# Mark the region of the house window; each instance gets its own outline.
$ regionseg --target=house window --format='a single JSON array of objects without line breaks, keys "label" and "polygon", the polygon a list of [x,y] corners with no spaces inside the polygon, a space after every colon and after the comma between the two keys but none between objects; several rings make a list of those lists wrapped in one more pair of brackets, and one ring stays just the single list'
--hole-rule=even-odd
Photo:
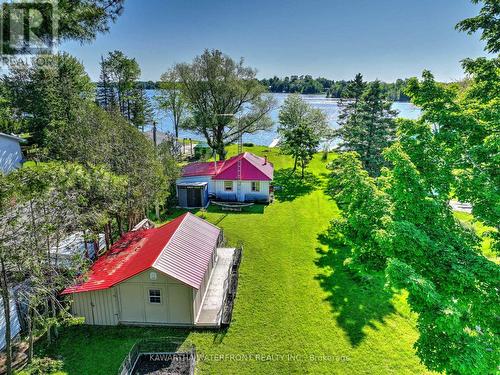
[{"label": "house window", "polygon": [[252,181],[251,184],[251,191],[255,192],[259,192],[260,190],[260,181]]},{"label": "house window", "polygon": [[161,304],[161,291],[158,289],[149,289],[149,302],[153,304]]},{"label": "house window", "polygon": [[227,191],[232,191],[233,189],[233,181],[224,181],[224,190]]}]

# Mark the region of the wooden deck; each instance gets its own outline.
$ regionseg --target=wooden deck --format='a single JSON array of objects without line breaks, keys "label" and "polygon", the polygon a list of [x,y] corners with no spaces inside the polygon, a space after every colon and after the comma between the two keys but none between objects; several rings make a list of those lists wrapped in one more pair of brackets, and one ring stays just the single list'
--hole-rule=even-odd
[{"label": "wooden deck", "polygon": [[212,273],[207,290],[202,303],[202,307],[195,323],[196,326],[205,327],[210,327],[215,328],[220,327],[222,315],[222,311],[224,299],[226,293],[229,280],[230,269],[232,265],[235,248],[218,248],[217,250],[218,260],[212,271]]}]

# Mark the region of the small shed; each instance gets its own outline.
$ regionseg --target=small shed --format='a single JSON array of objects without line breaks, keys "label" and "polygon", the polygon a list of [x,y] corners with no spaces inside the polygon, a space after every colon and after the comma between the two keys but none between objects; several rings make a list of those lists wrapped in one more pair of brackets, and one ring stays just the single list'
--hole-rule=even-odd
[{"label": "small shed", "polygon": [[[129,232],[116,242],[110,250],[93,264],[89,272],[74,285],[64,290],[62,295],[72,295],[72,313],[76,316],[84,317],[86,324],[97,325],[140,324],[185,326],[200,325],[205,322],[198,317],[203,315],[206,297],[215,287],[210,283],[218,277],[212,277],[214,268],[219,273],[224,265],[223,274],[228,276],[231,262],[227,266],[219,262],[217,248],[222,239],[221,229],[190,213],[187,213],[160,227]],[[221,298],[221,305],[227,283],[223,282],[219,286]],[[212,323],[215,327],[220,324],[220,318]]]},{"label": "small shed", "polygon": [[210,154],[211,153],[211,149],[209,145],[205,142],[199,142],[193,147],[194,149],[194,154],[197,159],[203,158]]},{"label": "small shed", "polygon": [[181,182],[177,183],[177,193],[179,200],[179,206],[189,208],[194,208],[205,207],[209,204],[208,187],[208,182],[201,182]]}]

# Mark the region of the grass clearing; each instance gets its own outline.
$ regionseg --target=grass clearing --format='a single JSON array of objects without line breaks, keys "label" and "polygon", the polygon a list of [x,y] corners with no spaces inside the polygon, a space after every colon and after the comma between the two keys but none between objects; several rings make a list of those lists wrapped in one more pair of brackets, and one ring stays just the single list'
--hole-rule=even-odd
[{"label": "grass clearing", "polygon": [[[427,371],[420,363],[412,346],[418,336],[415,326],[415,316],[410,312],[403,294],[392,295],[383,290],[383,278],[376,278],[367,284],[354,279],[342,267],[345,249],[338,248],[324,236],[331,219],[340,214],[336,205],[322,190],[327,167],[318,154],[308,169],[309,175],[306,189],[293,179],[278,195],[275,202],[268,206],[256,206],[247,212],[226,213],[212,207],[204,214],[208,220],[223,228],[230,245],[244,244],[238,291],[231,326],[223,332],[160,328],[76,326],[64,329],[56,343],[46,351],[39,347],[38,353],[64,360],[64,374],[72,375],[99,374],[114,374],[125,356],[137,339],[151,337],[178,336],[196,345],[198,356],[198,374],[423,374]],[[255,146],[245,150],[266,156],[275,166],[281,184],[287,184],[286,176],[280,169],[291,168],[291,159],[265,147]],[[237,153],[233,145],[229,150],[230,155]]]},{"label": "grass clearing", "polygon": [[497,263],[500,263],[500,259],[491,247],[492,239],[485,234],[491,231],[495,231],[495,229],[487,226],[476,220],[474,218],[472,214],[465,212],[454,211],[454,216],[458,219],[465,225],[469,227],[474,230],[477,235],[482,238],[481,251],[485,257]]}]

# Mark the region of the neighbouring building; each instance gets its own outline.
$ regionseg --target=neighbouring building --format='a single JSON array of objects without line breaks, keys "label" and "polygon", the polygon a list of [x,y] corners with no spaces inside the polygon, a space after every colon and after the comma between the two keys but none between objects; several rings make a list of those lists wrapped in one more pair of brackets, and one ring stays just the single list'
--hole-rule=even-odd
[{"label": "neighbouring building", "polygon": [[181,176],[177,181],[177,194],[179,202],[179,206],[188,208],[203,207],[207,205],[211,197],[221,201],[260,202],[270,202],[271,188],[270,184],[273,179],[274,167],[266,158],[260,157],[246,151],[225,161],[190,163],[183,168]]},{"label": "neighbouring building", "polygon": [[13,170],[20,167],[24,159],[21,149],[20,143],[25,141],[21,138],[16,136],[3,133],[0,133],[0,170],[3,174],[7,174]]},{"label": "neighbouring building", "polygon": [[205,142],[199,142],[193,147],[194,151],[194,157],[198,159],[205,158],[211,154],[211,149],[209,145]]},{"label": "neighbouring building", "polygon": [[93,264],[88,274],[83,277],[81,282],[64,290],[62,294],[72,296],[72,313],[76,316],[85,317],[85,324],[98,325],[115,325],[120,324],[191,326],[216,327],[220,325],[223,305],[227,291],[227,279],[233,262],[234,249],[222,249],[218,247],[222,239],[222,232],[219,228],[192,214],[187,213],[160,227],[140,230],[127,233]]}]

